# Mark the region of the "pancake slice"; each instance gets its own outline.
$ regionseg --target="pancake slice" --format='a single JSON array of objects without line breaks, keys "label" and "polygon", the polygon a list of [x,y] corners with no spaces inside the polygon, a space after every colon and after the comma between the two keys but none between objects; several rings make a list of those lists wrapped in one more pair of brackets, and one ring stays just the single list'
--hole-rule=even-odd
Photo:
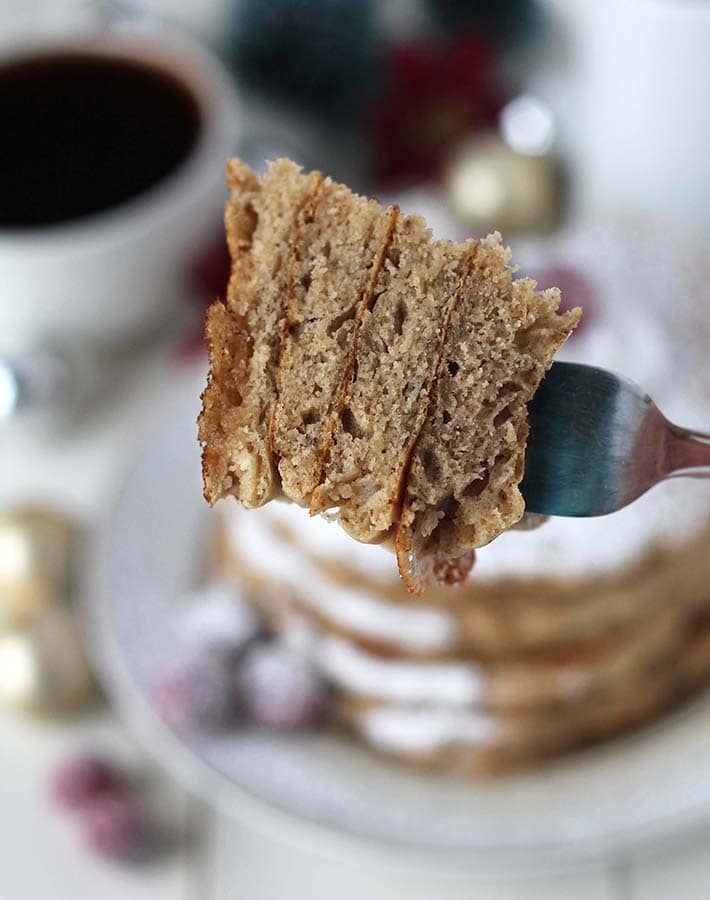
[{"label": "pancake slice", "polygon": [[271,164],[260,181],[246,164],[234,159],[228,164],[227,179],[231,194],[225,208],[225,225],[232,266],[226,301],[216,301],[209,309],[205,326],[210,364],[208,383],[202,397],[203,408],[199,418],[199,438],[203,446],[202,464],[205,497],[210,504],[231,493],[246,507],[258,507],[280,492],[280,486],[270,451],[268,431],[276,399],[279,350],[288,293],[289,260],[293,251],[293,236],[305,205],[323,180],[319,173],[302,174],[299,166],[285,159]]},{"label": "pancake slice", "polygon": [[312,492],[319,483],[326,453],[341,400],[343,388],[352,367],[356,335],[362,315],[373,289],[391,231],[394,209],[383,212],[377,201],[360,198],[342,185],[325,178],[312,214],[305,223],[299,243],[301,248],[292,259],[288,308],[278,373],[278,399],[271,424],[270,435],[284,494],[299,505],[309,505]]},{"label": "pancake slice", "polygon": [[537,293],[535,282],[529,279],[513,280],[509,254],[495,234],[481,242],[461,294],[452,311],[427,417],[413,452],[396,539],[399,570],[409,590],[418,594],[435,581],[454,585],[465,578],[473,562],[473,549],[483,546],[521,519],[525,503],[518,487],[524,472],[524,456],[528,431],[526,405],[536,391],[556,351],[576,325],[582,312],[577,309],[558,315],[559,293],[556,288]]},{"label": "pancake slice", "polygon": [[363,315],[352,374],[325,465],[323,481],[315,491],[311,503],[312,514],[337,507],[337,520],[353,537],[364,542],[379,542],[388,535],[399,516],[403,485],[411,450],[425,419],[431,386],[442,347],[446,320],[476,247],[474,240],[462,245],[446,241],[433,241],[425,222],[419,216],[406,216],[398,221],[370,304]]}]

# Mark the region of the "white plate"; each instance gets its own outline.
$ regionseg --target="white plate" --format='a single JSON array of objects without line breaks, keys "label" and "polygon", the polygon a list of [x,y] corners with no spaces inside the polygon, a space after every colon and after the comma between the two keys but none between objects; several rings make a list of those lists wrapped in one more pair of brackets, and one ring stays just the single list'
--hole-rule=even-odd
[{"label": "white plate", "polygon": [[154,673],[180,650],[173,626],[176,598],[198,578],[212,515],[201,498],[198,450],[195,437],[196,393],[176,399],[175,410],[134,467],[102,531],[93,574],[90,609],[97,663],[107,689],[149,751],[177,776],[232,816],[244,816],[253,824],[290,831],[291,836],[362,854],[365,849],[408,863],[480,866],[484,864],[558,867],[592,860],[604,854],[676,837],[696,825],[710,821],[710,698],[701,698],[627,738],[565,758],[542,769],[486,783],[419,774],[381,760],[344,737],[331,735],[284,737],[250,729],[219,738],[200,736],[181,740],[165,728],[151,710],[145,692]]}]

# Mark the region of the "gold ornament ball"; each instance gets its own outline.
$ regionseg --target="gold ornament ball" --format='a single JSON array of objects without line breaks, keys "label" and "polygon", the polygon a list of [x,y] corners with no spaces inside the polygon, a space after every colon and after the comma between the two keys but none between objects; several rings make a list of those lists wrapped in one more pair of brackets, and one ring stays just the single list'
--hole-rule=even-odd
[{"label": "gold ornament ball", "polygon": [[64,598],[43,575],[37,573],[25,577],[20,580],[0,582],[0,628],[7,628],[29,624],[44,608]]},{"label": "gold ornament ball", "polygon": [[452,157],[445,175],[446,193],[453,212],[467,226],[476,232],[496,228],[506,232],[546,230],[554,226],[560,218],[562,192],[559,168],[549,155],[524,155],[513,150],[501,139],[495,136],[488,136],[465,144]]},{"label": "gold ornament ball", "polygon": [[17,580],[40,571],[59,586],[65,586],[71,577],[75,532],[73,524],[66,516],[54,510],[37,506],[21,506],[6,511],[0,515],[0,581]]},{"label": "gold ornament ball", "polygon": [[13,628],[0,634],[0,702],[13,709],[44,715],[55,715],[75,710],[87,702],[93,692],[94,683],[83,652],[78,628],[71,612],[67,607],[54,606],[42,611],[27,628]]},{"label": "gold ornament ball", "polygon": [[0,515],[0,625],[6,626],[21,623],[28,620],[48,604],[66,599],[69,593],[74,559],[74,528],[66,517],[52,510],[35,507],[25,506],[9,510]]}]

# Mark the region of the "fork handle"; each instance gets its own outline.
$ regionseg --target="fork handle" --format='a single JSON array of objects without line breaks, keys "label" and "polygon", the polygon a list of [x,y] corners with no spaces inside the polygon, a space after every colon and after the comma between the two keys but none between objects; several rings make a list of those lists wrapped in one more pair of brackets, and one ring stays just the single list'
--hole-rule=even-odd
[{"label": "fork handle", "polygon": [[665,452],[663,456],[664,477],[678,476],[691,477],[710,477],[710,434],[697,432],[667,423],[665,447]]}]

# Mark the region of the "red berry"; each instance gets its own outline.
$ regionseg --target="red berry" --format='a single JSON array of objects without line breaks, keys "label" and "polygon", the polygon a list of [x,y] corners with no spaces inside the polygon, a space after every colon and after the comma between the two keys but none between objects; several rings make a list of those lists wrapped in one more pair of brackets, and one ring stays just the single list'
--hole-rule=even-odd
[{"label": "red berry", "polygon": [[58,767],[51,779],[51,792],[54,802],[62,809],[80,809],[95,800],[97,796],[115,791],[120,786],[120,778],[112,765],[98,755],[90,753],[83,753],[70,759]]},{"label": "red berry", "polygon": [[95,852],[103,857],[126,862],[138,862],[146,860],[157,848],[157,843],[155,829],[142,806],[133,799],[118,796],[106,795],[98,797],[85,811],[85,836],[88,846]]},{"label": "red berry", "polygon": [[312,668],[299,656],[287,648],[276,645],[254,647],[245,659],[242,672],[242,684],[245,706],[258,724],[280,730],[292,730],[316,724],[322,719],[327,707],[328,694],[324,682]]},{"label": "red berry", "polygon": [[375,179],[382,183],[411,183],[437,175],[454,141],[483,128],[493,127],[506,97],[498,73],[496,49],[493,42],[479,35],[462,34],[443,39],[435,38],[424,41],[405,42],[385,49],[386,89],[379,92],[367,117],[369,136],[373,146],[372,159]]},{"label": "red berry", "polygon": [[241,707],[236,660],[227,653],[222,654],[211,648],[176,663],[160,673],[153,686],[152,696],[155,707],[166,724],[178,731],[198,729],[217,729],[227,727],[238,720]]}]

